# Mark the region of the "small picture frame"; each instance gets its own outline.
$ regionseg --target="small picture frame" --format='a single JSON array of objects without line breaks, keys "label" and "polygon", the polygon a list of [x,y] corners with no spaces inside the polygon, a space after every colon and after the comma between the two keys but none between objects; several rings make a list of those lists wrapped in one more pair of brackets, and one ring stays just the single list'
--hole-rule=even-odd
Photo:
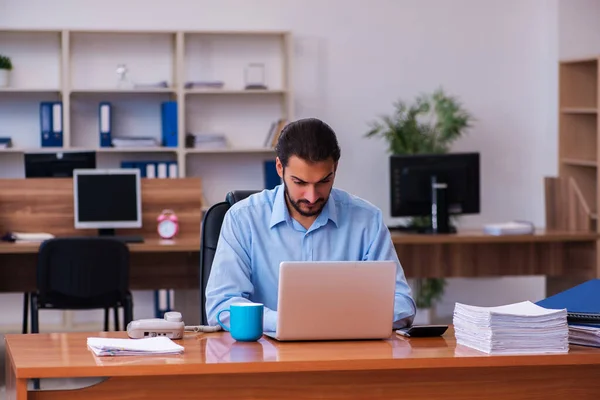
[{"label": "small picture frame", "polygon": [[264,64],[260,63],[249,63],[245,69],[245,90],[267,90],[267,87],[265,83],[265,68]]}]

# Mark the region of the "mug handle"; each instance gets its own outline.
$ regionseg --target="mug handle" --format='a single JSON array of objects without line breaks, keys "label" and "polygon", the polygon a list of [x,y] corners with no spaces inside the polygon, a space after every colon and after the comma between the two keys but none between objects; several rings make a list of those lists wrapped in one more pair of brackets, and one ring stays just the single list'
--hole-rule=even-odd
[{"label": "mug handle", "polygon": [[220,319],[220,317],[221,313],[226,312],[230,312],[230,309],[224,309],[218,312],[216,319],[217,319],[217,323],[221,326],[222,329],[226,331],[230,331],[230,329],[223,324]]}]

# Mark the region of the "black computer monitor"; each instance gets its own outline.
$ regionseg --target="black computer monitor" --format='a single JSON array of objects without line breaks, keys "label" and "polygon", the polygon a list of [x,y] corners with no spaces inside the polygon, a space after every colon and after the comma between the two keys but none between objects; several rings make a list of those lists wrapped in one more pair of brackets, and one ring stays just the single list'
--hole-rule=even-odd
[{"label": "black computer monitor", "polygon": [[73,182],[75,229],[98,229],[99,236],[110,236],[118,238],[115,234],[115,228],[142,228],[141,190],[140,173],[139,169],[78,169],[74,171]]},{"label": "black computer monitor", "polygon": [[25,169],[25,178],[45,178],[68,177],[73,177],[73,169],[92,169],[96,168],[96,152],[57,152],[53,153],[25,153],[24,157]]},{"label": "black computer monitor", "polygon": [[394,155],[390,156],[391,216],[396,217],[431,217],[431,227],[420,231],[424,233],[453,233],[457,231],[450,223],[449,215],[470,214],[476,214],[480,212],[480,160],[479,153],[452,153],[448,154]]}]

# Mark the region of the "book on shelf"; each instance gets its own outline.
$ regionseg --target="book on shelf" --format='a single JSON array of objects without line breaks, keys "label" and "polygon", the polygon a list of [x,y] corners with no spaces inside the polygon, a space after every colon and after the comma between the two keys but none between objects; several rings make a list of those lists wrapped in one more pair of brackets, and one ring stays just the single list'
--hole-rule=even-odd
[{"label": "book on shelf", "polygon": [[210,149],[223,148],[228,148],[229,146],[226,136],[223,134],[206,132],[208,133],[196,133],[198,134],[190,133],[186,133],[186,143],[187,147],[192,148],[206,148]]},{"label": "book on shelf", "polygon": [[287,119],[280,119],[273,122],[271,125],[264,143],[262,147],[269,147],[274,148],[276,145],[280,134],[283,129],[288,123]]},{"label": "book on shelf", "polygon": [[114,137],[112,140],[113,147],[120,148],[129,148],[152,147],[159,147],[159,143],[155,138],[149,137]]},{"label": "book on shelf", "polygon": [[184,84],[184,88],[187,89],[222,89],[224,86],[224,82],[220,81],[189,81]]},{"label": "book on shelf", "polygon": [[148,83],[136,83],[133,85],[134,89],[147,89],[164,88],[168,88],[169,86],[168,82],[166,81],[158,81],[160,82]]}]

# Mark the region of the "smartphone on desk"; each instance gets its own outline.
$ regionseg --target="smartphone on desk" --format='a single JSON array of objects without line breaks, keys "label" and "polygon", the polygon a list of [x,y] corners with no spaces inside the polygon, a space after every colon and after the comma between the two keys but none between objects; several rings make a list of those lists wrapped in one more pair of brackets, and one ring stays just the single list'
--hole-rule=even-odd
[{"label": "smartphone on desk", "polygon": [[448,325],[414,325],[409,327],[403,328],[396,330],[396,333],[406,337],[434,337],[441,336],[445,333],[448,328]]}]

